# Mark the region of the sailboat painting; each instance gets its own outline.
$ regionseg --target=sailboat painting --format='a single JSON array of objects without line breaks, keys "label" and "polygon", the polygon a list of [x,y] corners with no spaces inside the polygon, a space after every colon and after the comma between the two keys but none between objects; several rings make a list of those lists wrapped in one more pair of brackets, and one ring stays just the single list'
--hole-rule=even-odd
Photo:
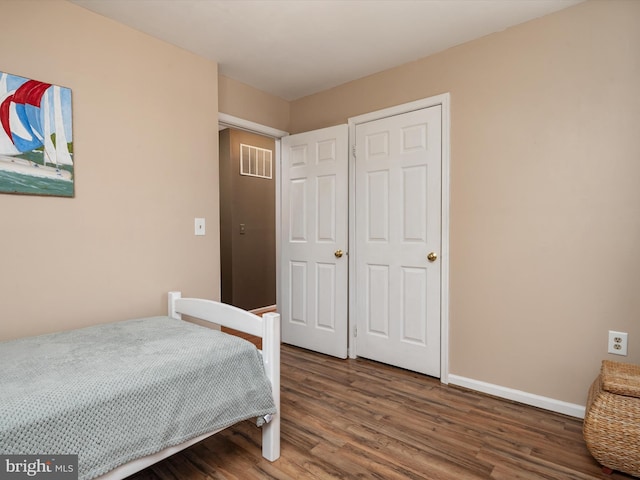
[{"label": "sailboat painting", "polygon": [[0,72],[0,193],[13,193],[70,197],[74,197],[74,176],[71,90],[63,87]]}]

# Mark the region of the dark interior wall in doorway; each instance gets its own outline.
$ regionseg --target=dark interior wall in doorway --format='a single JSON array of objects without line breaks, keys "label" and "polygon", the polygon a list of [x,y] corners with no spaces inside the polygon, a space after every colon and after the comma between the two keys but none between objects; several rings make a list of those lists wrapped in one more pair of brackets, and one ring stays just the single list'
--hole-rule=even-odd
[{"label": "dark interior wall in doorway", "polygon": [[[253,309],[275,305],[276,301],[275,216],[275,141],[271,138],[233,129],[226,129],[219,132],[220,150],[220,196],[221,272],[221,301],[246,309]],[[240,175],[240,144],[246,144],[272,151],[272,166],[273,174],[271,179]],[[244,225],[243,234],[240,225]]]}]

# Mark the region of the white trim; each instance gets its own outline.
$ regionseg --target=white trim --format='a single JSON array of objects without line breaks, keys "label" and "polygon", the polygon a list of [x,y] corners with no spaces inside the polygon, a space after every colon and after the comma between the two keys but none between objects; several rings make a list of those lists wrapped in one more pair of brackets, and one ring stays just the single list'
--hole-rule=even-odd
[{"label": "white trim", "polygon": [[352,123],[352,119],[348,119],[348,174],[349,178],[348,191],[348,250],[351,254],[348,255],[348,327],[348,357],[353,359],[357,357],[356,346],[356,333],[357,325],[355,313],[357,312],[357,302],[355,294],[357,290],[356,274],[356,261],[355,234],[356,228],[355,221],[355,184],[356,172],[354,144],[355,140],[355,124]]},{"label": "white trim", "polygon": [[276,288],[276,305],[282,305],[281,300],[281,273],[280,268],[281,246],[281,187],[281,139],[277,138],[275,142],[275,160],[274,164],[275,168],[276,195],[275,204],[275,219],[276,223],[275,240],[275,248]]},{"label": "white trim", "polygon": [[223,125],[271,137],[278,139],[289,135],[288,132],[277,129],[233,116],[220,112],[218,114],[218,122]]},{"label": "white trim", "polygon": [[450,95],[447,93],[439,96],[442,107],[442,141],[441,152],[442,156],[441,175],[442,188],[441,195],[442,199],[441,230],[441,256],[443,260],[441,266],[441,372],[440,381],[445,384],[449,384],[449,296],[450,238],[450,133],[451,126],[450,121]]},{"label": "white trim", "polygon": [[457,375],[449,374],[449,384],[455,385],[494,396],[518,402],[524,404],[583,419],[585,415],[586,406],[575,404],[518,390],[464,377]]},{"label": "white trim", "polygon": [[[449,383],[449,244],[450,210],[450,93],[444,93],[439,95],[403,104],[353,117],[348,119],[349,133],[349,250],[355,252],[355,226],[353,220],[355,216],[355,173],[354,148],[356,125],[439,105],[442,107],[442,162],[441,243],[441,344],[440,381],[445,384]],[[354,293],[357,287],[355,280],[355,255],[349,255],[349,263],[349,313],[349,358],[355,358],[357,354],[355,347],[355,314],[357,306]]]},{"label": "white trim", "polygon": [[450,94],[448,93],[441,94],[395,106],[349,118],[348,121],[349,125],[355,125],[385,118],[439,105],[445,105],[449,106]]}]

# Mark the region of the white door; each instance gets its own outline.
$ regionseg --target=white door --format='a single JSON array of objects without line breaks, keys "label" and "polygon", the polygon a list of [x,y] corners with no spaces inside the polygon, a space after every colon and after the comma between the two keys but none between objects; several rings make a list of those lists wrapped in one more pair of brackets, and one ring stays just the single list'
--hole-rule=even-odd
[{"label": "white door", "polygon": [[441,242],[441,170],[442,166],[441,109],[440,105],[356,125],[355,174],[355,223],[356,313],[356,349],[357,355],[436,377],[440,377],[440,300],[441,278],[440,256]]},{"label": "white door", "polygon": [[281,294],[282,342],[341,358],[347,357],[348,261],[346,255],[348,241],[348,125],[341,125],[282,138],[281,201]]}]

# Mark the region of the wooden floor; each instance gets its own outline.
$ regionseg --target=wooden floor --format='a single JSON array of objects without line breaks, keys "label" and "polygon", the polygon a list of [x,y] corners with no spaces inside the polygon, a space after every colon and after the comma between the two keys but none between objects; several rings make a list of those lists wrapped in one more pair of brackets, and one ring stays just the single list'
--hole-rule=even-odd
[{"label": "wooden floor", "polygon": [[558,479],[605,479],[616,480],[633,478],[622,474],[604,475],[587,451],[582,438],[580,420],[440,384],[438,380],[362,359],[339,360],[284,345],[282,351],[282,456],[272,464],[260,457],[260,430],[250,422],[243,422],[131,477],[136,480],[215,479],[403,479]]}]

